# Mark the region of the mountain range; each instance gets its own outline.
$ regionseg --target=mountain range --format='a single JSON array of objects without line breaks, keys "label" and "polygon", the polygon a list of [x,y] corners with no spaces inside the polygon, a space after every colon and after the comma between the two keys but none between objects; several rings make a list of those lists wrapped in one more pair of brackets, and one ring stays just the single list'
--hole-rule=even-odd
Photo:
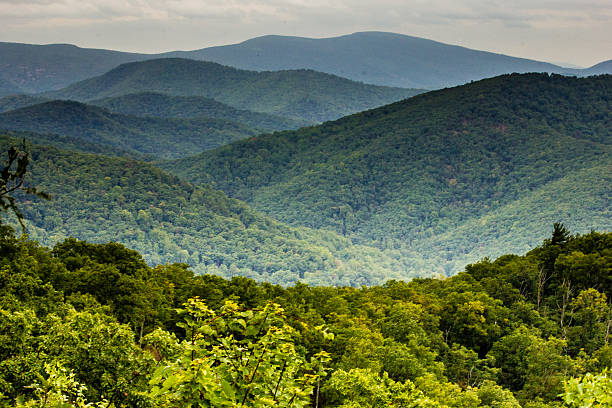
[{"label": "mountain range", "polygon": [[205,153],[165,164],[165,168],[195,183],[209,183],[274,218],[290,224],[333,230],[358,242],[401,253],[420,272],[453,273],[484,253],[494,256],[510,252],[521,252],[540,241],[554,222],[564,222],[577,232],[612,229],[610,213],[612,192],[612,75],[580,79],[548,74],[513,74],[480,81],[454,88],[431,92],[315,127],[246,139]]},{"label": "mountain range", "polygon": [[385,104],[419,94],[420,90],[367,85],[332,75],[306,70],[259,72],[240,70],[214,63],[175,58],[167,58],[124,64],[102,75],[76,83],[64,89],[44,94],[48,98],[87,101],[143,92],[154,92],[177,96],[197,96],[211,98],[235,108],[277,115],[294,119],[318,122],[339,118],[345,115]]},{"label": "mountain range", "polygon": [[354,80],[373,84],[412,88],[438,89],[507,73],[544,72],[574,75],[589,75],[597,73],[612,73],[609,66],[583,70],[571,69],[548,63],[494,53],[475,50],[416,37],[386,32],[360,32],[349,35],[319,39],[269,35],[248,40],[238,44],[214,47],[185,52],[173,52],[168,55],[211,61],[240,68],[264,71],[305,68],[337,75]]},{"label": "mountain range", "polygon": [[612,73],[612,61],[606,61],[586,69],[571,69],[548,63],[466,48],[411,36],[381,32],[362,32],[338,37],[320,39],[280,36],[267,36],[255,38],[237,44],[206,48],[192,51],[175,51],[159,54],[138,54],[115,51],[81,48],[69,44],[36,45],[12,43],[0,43],[0,95],[21,92],[33,93],[60,89],[72,83],[102,74],[124,63],[169,57],[178,57],[211,61],[239,68],[260,71],[273,70],[310,69],[376,85],[428,89],[434,89],[466,83],[470,81],[512,72],[552,72],[579,76]]}]

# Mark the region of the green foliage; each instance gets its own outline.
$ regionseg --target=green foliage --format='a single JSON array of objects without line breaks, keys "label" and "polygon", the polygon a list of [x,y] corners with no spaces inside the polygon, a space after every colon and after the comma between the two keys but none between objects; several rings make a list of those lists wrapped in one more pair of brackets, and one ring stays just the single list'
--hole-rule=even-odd
[{"label": "green foliage", "polygon": [[100,408],[111,405],[106,401],[102,401],[96,404],[91,404],[87,403],[84,396],[85,386],[77,381],[74,374],[63,367],[58,361],[53,364],[45,364],[44,370],[46,375],[39,375],[39,383],[35,383],[30,386],[34,391],[35,399],[25,402],[18,402],[17,408],[39,407],[62,408],[78,407],[79,408]]},{"label": "green foliage", "polygon": [[385,373],[381,377],[366,369],[352,369],[347,372],[343,370],[335,371],[326,385],[325,392],[329,399],[330,406],[342,408],[355,408],[359,407],[372,408],[397,407],[408,408],[436,408],[441,406],[423,395],[411,382],[398,383],[389,378]]},{"label": "green foliage", "polygon": [[18,239],[5,227],[0,241],[0,406],[103,406],[114,407],[239,406],[250,407],[287,406],[341,407],[532,408],[575,406],[609,393],[605,370],[612,366],[607,298],[612,294],[570,282],[571,291],[564,291],[547,280],[538,303],[537,286],[529,283],[554,252],[557,260],[562,259],[563,270],[582,264],[582,258],[569,256],[579,251],[585,256],[605,259],[589,278],[596,282],[606,278],[610,265],[605,256],[612,248],[612,233],[572,235],[552,249],[551,240],[523,256],[507,256],[470,265],[466,272],[448,279],[416,279],[409,282],[390,281],[382,286],[356,288],[297,285],[285,288],[236,276],[230,280],[210,275],[197,276],[183,264],[149,267],[138,253],[115,243],[92,244],[69,238],[51,250],[23,237]]},{"label": "green foliage", "polygon": [[607,371],[600,374],[594,374],[588,373],[582,377],[570,379],[564,383],[564,392],[562,396],[565,404],[570,407],[591,408],[607,408],[612,407],[612,382]]},{"label": "green foliage", "polygon": [[384,87],[364,84],[327,74],[308,70],[300,70],[273,72],[257,72],[240,70],[209,62],[172,58],[167,58],[121,65],[103,75],[74,84],[62,90],[45,94],[56,99],[68,99],[87,101],[142,92],[154,92],[177,96],[198,96],[211,98],[238,109],[277,115],[300,121],[321,122],[397,101],[417,94],[420,90]]},{"label": "green foliage", "polygon": [[417,273],[436,273],[450,275],[461,270],[465,264],[489,256],[500,256],[508,252],[524,253],[548,235],[551,224],[562,221],[575,232],[612,229],[610,215],[612,146],[610,122],[612,76],[604,76],[581,79],[542,74],[508,75],[421,95],[393,104],[314,127],[251,138],[193,157],[164,164],[165,168],[194,182],[209,183],[255,208],[289,224],[331,229],[358,242],[377,246],[404,262],[406,268]]},{"label": "green foliage", "polygon": [[286,324],[283,310],[276,304],[269,303],[260,310],[241,310],[236,303],[228,301],[218,312],[213,311],[196,297],[185,304],[184,322],[179,325],[185,329],[186,337],[181,346],[182,352],[177,359],[159,367],[151,380],[151,398],[160,401],[160,406],[221,407],[249,406],[254,408],[274,406],[281,407],[305,407],[310,401],[310,397],[319,378],[325,375],[323,363],[328,360],[326,352],[315,353],[311,361],[307,361],[297,353],[292,340],[293,329]]}]

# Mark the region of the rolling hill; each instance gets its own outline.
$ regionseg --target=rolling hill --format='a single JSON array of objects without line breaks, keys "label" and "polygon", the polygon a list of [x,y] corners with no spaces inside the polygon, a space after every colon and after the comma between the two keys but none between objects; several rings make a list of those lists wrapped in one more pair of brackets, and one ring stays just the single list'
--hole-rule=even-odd
[{"label": "rolling hill", "polygon": [[[401,264],[377,249],[354,245],[347,239],[332,233],[289,227],[250,209],[244,204],[206,186],[196,187],[147,164],[129,159],[71,152],[34,144],[31,148],[31,163],[27,183],[53,195],[51,201],[20,195],[18,205],[25,215],[29,237],[49,246],[71,236],[97,243],[113,241],[122,243],[141,252],[149,264],[177,262],[189,263],[197,273],[214,273],[227,277],[239,275],[285,285],[299,280],[313,284],[331,284],[354,285],[381,283],[391,277],[400,279],[410,277]],[[4,136],[0,140],[2,151],[17,140]]]},{"label": "rolling hill", "polygon": [[[253,128],[265,131],[296,129],[311,124],[305,121],[295,120],[274,115],[237,109],[209,98],[194,96],[174,96],[150,92],[135,93],[117,97],[91,101],[90,104],[108,109],[112,112],[136,116],[191,119],[201,117],[225,119],[244,124]],[[0,108],[2,105],[2,99],[0,99]]]},{"label": "rolling hill", "polygon": [[[449,274],[485,253],[491,256],[523,250],[548,235],[551,222],[562,221],[578,232],[590,229],[610,230],[611,187],[608,170],[612,164],[612,75],[580,79],[546,74],[504,75],[455,88],[431,92],[410,99],[311,128],[248,139],[200,155],[165,164],[165,168],[196,183],[207,182],[283,222],[315,228],[327,228],[350,237],[355,241],[394,251],[412,261],[418,271],[432,270]],[[576,191],[576,195],[553,194],[552,185],[560,191]]]},{"label": "rolling hill", "polygon": [[585,70],[585,74],[590,75],[612,74],[612,60],[608,60],[595,65]]},{"label": "rolling hill", "polygon": [[211,98],[235,108],[277,115],[303,121],[320,122],[341,117],[345,115],[410,97],[421,92],[417,90],[374,86],[359,83],[335,76],[308,70],[269,72],[257,72],[240,70],[208,62],[169,58],[124,64],[100,76],[77,83],[59,91],[49,93],[44,96],[56,99],[87,101],[142,92],[154,92],[177,96],[198,96]]},{"label": "rolling hill", "polygon": [[60,101],[56,100],[11,111],[0,113],[0,129],[46,133],[50,133],[77,138],[100,145],[106,145],[126,151],[161,158],[181,157],[223,145],[236,140],[260,133],[250,127],[223,119],[211,118],[183,119],[145,118],[111,113],[105,109],[72,101]]},{"label": "rolling hill", "polygon": [[20,92],[26,92],[33,93],[63,88],[74,82],[102,74],[123,63],[145,59],[151,57],[144,54],[136,54],[98,49],[89,49],[67,44],[38,45],[15,43],[0,42],[0,77],[18,87]]}]

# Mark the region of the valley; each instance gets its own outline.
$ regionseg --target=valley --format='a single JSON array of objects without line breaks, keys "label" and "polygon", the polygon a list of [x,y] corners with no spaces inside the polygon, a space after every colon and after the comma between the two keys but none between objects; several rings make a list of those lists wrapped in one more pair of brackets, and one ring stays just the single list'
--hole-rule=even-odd
[{"label": "valley", "polygon": [[[231,407],[254,408],[612,408],[612,346],[612,66],[609,59],[584,70],[458,46],[397,33],[371,31],[324,38],[266,35],[231,44],[186,51],[132,53],[62,44],[40,45],[0,42],[0,152],[4,152],[0,180],[0,408],[118,408]],[[165,2],[126,2],[121,9],[138,8],[123,16],[115,4],[86,3],[109,17],[117,28],[126,20],[137,26],[141,13],[160,27],[178,17],[185,29],[199,17],[153,12]],[[241,2],[214,9],[221,15],[234,6],[230,19],[258,21],[257,7],[244,10]],[[62,14],[54,1],[28,5],[34,14],[50,7]],[[86,14],[87,6],[79,5],[73,15]],[[505,28],[530,26],[515,20]],[[304,9],[327,9],[310,3]],[[169,37],[180,30],[161,31]]]}]

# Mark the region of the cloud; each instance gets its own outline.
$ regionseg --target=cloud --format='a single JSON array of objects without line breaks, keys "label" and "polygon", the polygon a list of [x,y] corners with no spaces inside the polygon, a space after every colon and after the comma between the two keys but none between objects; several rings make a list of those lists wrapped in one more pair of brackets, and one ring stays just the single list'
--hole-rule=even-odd
[{"label": "cloud", "polygon": [[591,18],[601,18],[602,13],[610,15],[612,8],[608,0],[542,0],[538,1],[516,0],[511,1],[491,0],[415,0],[411,1],[387,0],[337,0],[333,1],[311,0],[155,0],[0,0],[0,14],[3,20],[12,17],[27,19],[48,18],[103,20],[121,18],[156,19],[169,20],[191,18],[245,18],[261,20],[271,17],[299,21],[323,14],[335,14],[336,20],[353,19],[360,20],[382,16],[395,20],[406,19],[410,21],[419,20],[442,23],[450,21],[479,22],[495,20],[513,22],[521,21],[529,23],[558,19],[567,20],[583,20]]}]

